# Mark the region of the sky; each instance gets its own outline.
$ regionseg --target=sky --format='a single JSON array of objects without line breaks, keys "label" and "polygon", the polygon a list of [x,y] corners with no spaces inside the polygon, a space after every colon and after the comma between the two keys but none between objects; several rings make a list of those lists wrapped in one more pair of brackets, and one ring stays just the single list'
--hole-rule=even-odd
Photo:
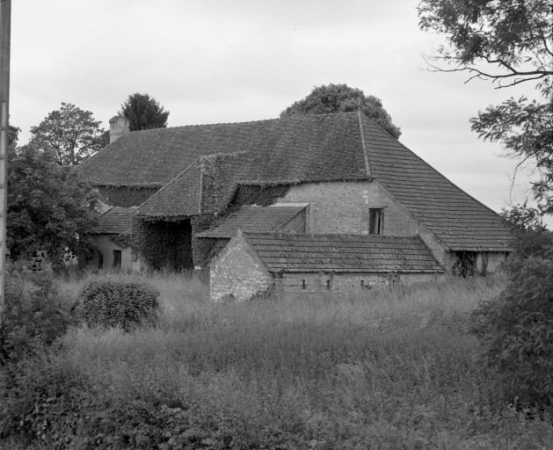
[{"label": "sky", "polygon": [[495,89],[491,83],[477,80],[466,83],[467,75],[459,73],[437,73],[429,70],[424,57],[435,54],[446,38],[418,29],[417,0],[157,0],[26,0],[12,2],[12,31],[10,108],[11,124],[21,128],[20,145],[28,140],[30,127],[37,125],[63,102],[91,111],[105,129],[130,93],[148,93],[170,112],[168,126],[262,120],[276,117],[290,104],[307,96],[315,86],[344,83],[381,99],[385,108],[402,131],[401,142],[475,198],[496,211],[522,201],[530,195],[531,166],[512,179],[517,160],[503,157],[501,144],[483,142],[470,128],[469,119],[488,106],[500,103],[510,97],[535,96],[534,86],[524,84],[508,89]]}]

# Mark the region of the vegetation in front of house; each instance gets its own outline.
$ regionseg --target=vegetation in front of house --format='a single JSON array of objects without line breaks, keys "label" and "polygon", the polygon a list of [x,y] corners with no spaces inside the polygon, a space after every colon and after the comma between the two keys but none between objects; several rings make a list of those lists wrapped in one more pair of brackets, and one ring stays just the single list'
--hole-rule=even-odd
[{"label": "vegetation in front of house", "polygon": [[82,304],[82,320],[89,327],[98,327],[107,328],[118,327],[127,332],[140,326],[155,324],[158,317],[159,304],[158,302],[159,292],[151,286],[145,283],[120,281],[116,280],[100,280],[89,282],[81,291],[79,299]]},{"label": "vegetation in front of house", "polygon": [[521,234],[515,242],[515,250],[506,267],[510,280],[500,295],[492,300],[481,304],[474,314],[475,320],[475,331],[479,334],[483,344],[483,360],[499,376],[499,385],[506,399],[517,404],[545,409],[553,408],[553,232],[528,231]]},{"label": "vegetation in front of house", "polygon": [[[543,449],[553,438],[552,418],[534,419],[503,402],[495,373],[484,370],[476,357],[482,349],[475,335],[470,333],[471,313],[480,302],[499,295],[505,284],[501,278],[452,279],[439,284],[370,291],[342,302],[326,296],[314,301],[299,298],[241,303],[209,303],[206,288],[194,279],[160,274],[146,280],[160,291],[161,314],[156,328],[142,328],[126,334],[122,329],[73,328],[55,349],[10,366],[0,374],[0,444],[15,448],[128,449],[415,449],[499,449],[510,448]],[[57,283],[61,297],[75,297],[91,279]],[[118,276],[119,282],[137,282],[136,275]]]}]

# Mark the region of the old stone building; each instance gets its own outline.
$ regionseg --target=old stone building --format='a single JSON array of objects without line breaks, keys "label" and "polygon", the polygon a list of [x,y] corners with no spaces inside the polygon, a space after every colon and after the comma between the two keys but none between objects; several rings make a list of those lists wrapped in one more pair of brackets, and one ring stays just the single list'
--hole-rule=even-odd
[{"label": "old stone building", "polygon": [[241,301],[268,294],[287,295],[319,295],[323,293],[345,296],[365,291],[379,285],[433,281],[442,276],[445,272],[419,237],[401,237],[376,235],[338,234],[243,233],[239,230],[233,238],[213,260],[211,264],[210,291],[212,300],[235,299]]},{"label": "old stone building", "polygon": [[[361,113],[339,113],[330,115],[298,116],[254,122],[190,126],[125,133],[114,129],[114,136],[121,136],[81,166],[81,175],[99,189],[106,203],[123,207],[137,206],[135,232],[141,237],[139,251],[151,268],[169,267],[179,269],[206,268],[239,228],[247,233],[270,232],[322,235],[343,234],[359,238],[359,242],[371,235],[419,239],[444,271],[466,274],[494,271],[510,251],[510,231],[497,214],[467,194]],[[277,211],[270,208],[287,207],[299,211],[288,231],[285,227],[285,210]]]}]

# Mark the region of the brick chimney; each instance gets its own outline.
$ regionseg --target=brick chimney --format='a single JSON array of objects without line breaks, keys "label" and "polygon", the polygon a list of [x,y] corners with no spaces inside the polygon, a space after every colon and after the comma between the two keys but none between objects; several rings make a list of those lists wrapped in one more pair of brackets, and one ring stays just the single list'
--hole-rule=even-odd
[{"label": "brick chimney", "polygon": [[129,127],[129,123],[128,119],[122,116],[114,116],[109,120],[110,126],[110,144],[116,141],[120,138],[126,134],[130,132]]}]

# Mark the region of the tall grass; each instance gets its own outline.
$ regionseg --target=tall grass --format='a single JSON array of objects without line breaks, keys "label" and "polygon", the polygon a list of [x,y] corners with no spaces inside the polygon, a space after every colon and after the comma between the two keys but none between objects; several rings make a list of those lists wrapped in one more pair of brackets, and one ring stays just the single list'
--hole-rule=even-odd
[{"label": "tall grass", "polygon": [[[159,326],[126,334],[116,329],[104,331],[82,328],[73,330],[63,339],[63,351],[58,357],[64,364],[86,374],[92,386],[108,398],[129,402],[139,399],[154,408],[175,408],[187,412],[187,424],[205,445],[191,448],[434,449],[545,449],[553,439],[553,426],[545,422],[528,420],[512,409],[503,407],[495,397],[494,383],[478,364],[478,340],[468,332],[471,312],[479,302],[497,295],[504,285],[501,278],[450,279],[441,283],[376,290],[338,301],[329,296],[315,300],[298,297],[243,303],[210,303],[206,288],[199,281],[169,274],[146,279],[160,291],[163,311]],[[64,282],[60,287],[69,296],[78,292],[87,279]],[[226,432],[233,446],[207,445]]]}]

